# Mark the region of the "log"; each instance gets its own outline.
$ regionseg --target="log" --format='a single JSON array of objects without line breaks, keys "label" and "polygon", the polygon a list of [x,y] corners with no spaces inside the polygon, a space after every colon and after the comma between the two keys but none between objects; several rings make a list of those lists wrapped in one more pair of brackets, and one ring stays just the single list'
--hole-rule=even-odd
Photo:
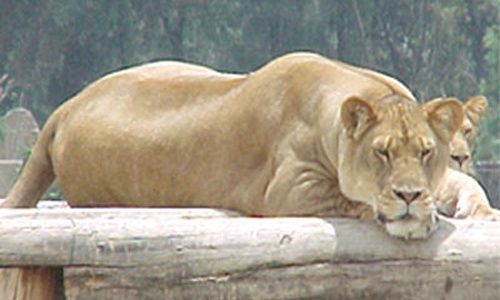
[{"label": "log", "polygon": [[500,222],[441,219],[440,229],[428,239],[421,241],[408,241],[392,238],[378,225],[373,222],[348,219],[293,218],[253,218],[239,217],[226,211],[207,209],[63,209],[47,210],[25,209],[2,209],[0,213],[0,267],[35,266],[60,266],[65,268],[66,299],[335,299],[497,299],[500,289]]}]

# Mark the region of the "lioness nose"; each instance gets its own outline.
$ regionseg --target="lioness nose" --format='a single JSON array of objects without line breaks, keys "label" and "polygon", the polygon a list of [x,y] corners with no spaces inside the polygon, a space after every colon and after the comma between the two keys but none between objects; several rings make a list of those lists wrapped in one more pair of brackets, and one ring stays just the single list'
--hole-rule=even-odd
[{"label": "lioness nose", "polygon": [[451,158],[457,162],[458,162],[459,166],[463,166],[462,165],[465,161],[469,159],[469,155],[465,155],[467,154],[463,155],[451,155]]},{"label": "lioness nose", "polygon": [[403,200],[408,204],[419,198],[422,194],[422,192],[418,190],[405,191],[394,189],[393,191],[395,195],[399,198]]}]

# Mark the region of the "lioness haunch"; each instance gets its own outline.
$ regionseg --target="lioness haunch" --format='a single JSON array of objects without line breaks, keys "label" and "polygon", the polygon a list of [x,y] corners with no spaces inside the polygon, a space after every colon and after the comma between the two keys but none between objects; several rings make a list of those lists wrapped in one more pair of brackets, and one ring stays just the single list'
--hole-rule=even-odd
[{"label": "lioness haunch", "polygon": [[432,195],[447,167],[450,140],[462,123],[463,113],[460,103],[453,99],[438,99],[419,105],[410,92],[397,80],[375,72],[339,63],[314,54],[299,53],[284,56],[273,61],[253,73],[242,75],[223,74],[207,68],[178,62],[157,62],[117,72],[96,81],[56,110],[46,123],[21,176],[8,196],[3,207],[33,207],[49,184],[57,179],[66,198],[72,207],[111,206],[156,207],[215,207],[231,209],[253,216],[332,216],[360,218],[376,218],[381,221],[390,235],[407,239],[426,238],[438,226]]}]

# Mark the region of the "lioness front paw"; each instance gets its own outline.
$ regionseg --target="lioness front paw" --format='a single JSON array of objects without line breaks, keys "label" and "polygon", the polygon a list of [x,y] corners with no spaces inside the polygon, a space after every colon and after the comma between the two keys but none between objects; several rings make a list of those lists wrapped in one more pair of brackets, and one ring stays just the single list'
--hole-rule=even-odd
[{"label": "lioness front paw", "polygon": [[500,221],[500,210],[495,208],[489,207],[484,207],[486,208],[476,210],[469,218],[482,220],[491,221]]},{"label": "lioness front paw", "polygon": [[438,227],[438,219],[437,215],[433,214],[430,217],[424,220],[418,219],[414,217],[405,218],[400,220],[386,221],[384,224],[387,231],[391,236],[408,240],[413,239],[424,239],[429,237]]}]

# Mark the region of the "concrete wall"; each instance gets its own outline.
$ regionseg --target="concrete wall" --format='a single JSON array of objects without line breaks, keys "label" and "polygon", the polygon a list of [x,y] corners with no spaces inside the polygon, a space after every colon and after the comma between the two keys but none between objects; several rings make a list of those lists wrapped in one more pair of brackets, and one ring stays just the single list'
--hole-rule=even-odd
[{"label": "concrete wall", "polygon": [[1,159],[0,162],[0,198],[4,198],[7,194],[14,182],[18,171],[22,164],[22,160],[9,160]]},{"label": "concrete wall", "polygon": [[6,115],[0,118],[2,125],[3,138],[0,144],[0,159],[22,159],[27,151],[35,142],[39,131],[39,127],[30,111],[23,108],[16,108],[6,113]]},{"label": "concrete wall", "polygon": [[39,127],[30,111],[23,108],[16,108],[11,110],[4,116],[0,118],[3,138],[0,141],[0,198],[5,197],[15,180],[17,172],[22,164],[22,159],[26,156],[27,152],[35,142],[39,131]]}]

